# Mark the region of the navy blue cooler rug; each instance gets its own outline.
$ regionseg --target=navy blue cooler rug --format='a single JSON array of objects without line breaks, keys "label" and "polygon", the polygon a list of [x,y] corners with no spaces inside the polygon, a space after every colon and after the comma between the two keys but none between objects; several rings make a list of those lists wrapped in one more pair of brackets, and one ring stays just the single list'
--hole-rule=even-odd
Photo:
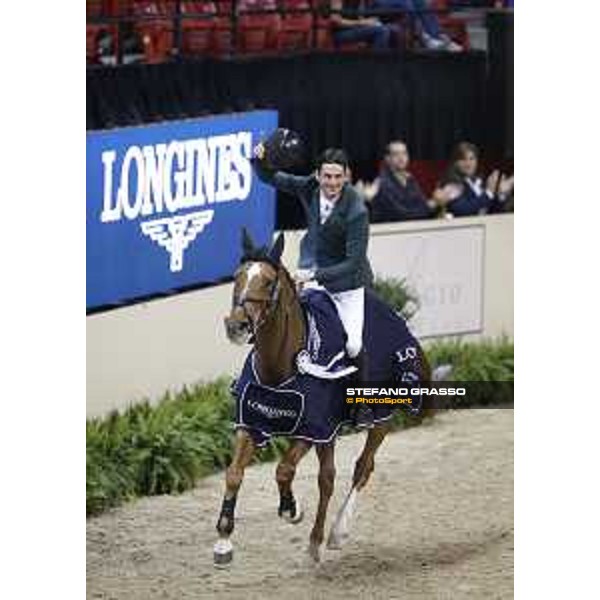
[{"label": "navy blue cooler rug", "polygon": [[[239,377],[231,387],[237,403],[235,427],[247,429],[258,447],[265,446],[272,436],[285,436],[303,440],[316,444],[330,443],[344,424],[350,424],[350,407],[345,400],[350,376],[344,374],[349,365],[344,351],[346,336],[332,299],[325,290],[308,289],[300,297],[305,314],[308,332],[307,348],[301,353],[309,363],[310,373],[298,373],[274,388],[261,383],[255,370],[253,349],[249,354]],[[364,342],[368,356],[369,372],[368,383],[384,382],[400,384],[404,387],[422,382],[424,370],[421,348],[407,326],[405,321],[371,291],[366,290]],[[419,414],[420,405],[371,405],[376,423],[388,420],[401,407],[413,414]]]}]

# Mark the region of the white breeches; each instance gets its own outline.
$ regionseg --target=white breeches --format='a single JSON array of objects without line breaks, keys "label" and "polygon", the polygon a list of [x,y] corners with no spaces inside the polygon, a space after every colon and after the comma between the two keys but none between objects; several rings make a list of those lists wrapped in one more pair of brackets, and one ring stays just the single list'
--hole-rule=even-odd
[{"label": "white breeches", "polygon": [[347,335],[346,352],[350,358],[356,357],[361,352],[364,321],[364,288],[356,289],[333,293],[331,295],[336,305],[338,313]]}]

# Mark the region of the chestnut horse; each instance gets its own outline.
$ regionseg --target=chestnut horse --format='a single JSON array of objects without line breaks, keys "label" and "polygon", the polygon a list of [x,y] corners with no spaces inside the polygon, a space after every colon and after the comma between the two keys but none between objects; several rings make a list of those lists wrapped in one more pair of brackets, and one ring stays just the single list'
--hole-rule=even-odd
[{"label": "chestnut horse", "polygon": [[[243,249],[244,255],[241,265],[235,274],[232,309],[225,321],[227,336],[235,344],[253,343],[255,352],[255,370],[261,382],[274,388],[296,373],[295,357],[306,345],[305,320],[295,284],[280,260],[284,244],[283,233],[279,236],[270,249],[258,250],[244,229]],[[233,553],[230,539],[235,523],[235,505],[246,467],[250,464],[257,448],[249,432],[243,428],[238,428],[235,435],[235,446],[231,463],[226,471],[226,488],[217,525],[219,538],[215,546],[215,566],[226,566],[232,561]],[[369,429],[364,447],[355,465],[351,491],[344,503],[329,537],[329,547],[336,548],[347,534],[346,525],[357,492],[365,486],[374,469],[375,454],[390,429],[389,423],[380,423]],[[308,553],[317,563],[320,559],[320,549],[324,539],[325,520],[335,481],[334,445],[333,441],[327,444],[314,444],[319,463],[318,483],[319,491],[318,511],[309,538]],[[293,494],[292,485],[297,466],[311,448],[311,443],[296,439],[284,454],[276,468],[276,479],[280,496],[278,515],[290,523],[299,523],[304,515]]]}]

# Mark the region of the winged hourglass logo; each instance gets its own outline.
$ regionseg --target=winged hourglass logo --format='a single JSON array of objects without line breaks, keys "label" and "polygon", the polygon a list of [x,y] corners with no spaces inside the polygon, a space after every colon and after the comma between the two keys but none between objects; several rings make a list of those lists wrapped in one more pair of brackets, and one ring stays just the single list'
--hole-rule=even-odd
[{"label": "winged hourglass logo", "polygon": [[140,224],[142,232],[167,250],[170,256],[170,272],[180,272],[183,267],[183,255],[184,251],[203,229],[208,224],[212,221],[214,212],[212,209],[202,211],[144,222]]}]

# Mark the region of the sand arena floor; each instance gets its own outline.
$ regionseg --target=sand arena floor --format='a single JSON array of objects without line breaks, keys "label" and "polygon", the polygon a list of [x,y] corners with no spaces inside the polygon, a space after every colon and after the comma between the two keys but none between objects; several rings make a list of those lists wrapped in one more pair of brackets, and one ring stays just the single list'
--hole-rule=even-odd
[{"label": "sand arena floor", "polygon": [[[366,489],[359,496],[351,538],[341,551],[324,550],[321,564],[315,566],[307,557],[306,548],[318,497],[316,456],[312,451],[299,466],[294,488],[306,511],[304,522],[294,526],[281,521],[276,516],[278,497],[274,476],[275,464],[262,464],[248,468],[238,501],[236,529],[232,538],[236,557],[229,571],[216,570],[212,563],[212,547],[216,537],[215,524],[223,490],[223,474],[206,478],[193,490],[182,495],[144,498],[87,521],[87,598],[111,600],[188,600],[202,598],[245,599],[379,599],[492,600],[513,598],[513,409],[476,409],[439,414],[426,425],[389,435],[378,453],[375,471]],[[348,488],[354,461],[362,448],[364,433],[339,439],[336,448],[337,478],[325,535]]]}]

